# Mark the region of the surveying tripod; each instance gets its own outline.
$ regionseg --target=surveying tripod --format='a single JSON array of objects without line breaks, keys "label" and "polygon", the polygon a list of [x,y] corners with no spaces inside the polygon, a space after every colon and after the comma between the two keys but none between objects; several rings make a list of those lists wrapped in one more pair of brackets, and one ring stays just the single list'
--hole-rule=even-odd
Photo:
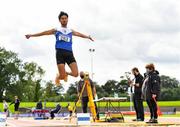
[{"label": "surveying tripod", "polygon": [[[91,86],[89,79],[89,74],[87,73],[85,73],[84,78],[84,84],[78,97],[78,100],[75,104],[75,106],[73,110],[73,114],[74,114],[76,110],[77,104],[79,104],[84,90],[85,90],[85,85],[86,87],[89,101],[90,112],[91,110],[93,120],[95,121],[97,119],[97,115],[95,106],[94,101],[93,94]],[[71,117],[70,120],[71,122]]]}]

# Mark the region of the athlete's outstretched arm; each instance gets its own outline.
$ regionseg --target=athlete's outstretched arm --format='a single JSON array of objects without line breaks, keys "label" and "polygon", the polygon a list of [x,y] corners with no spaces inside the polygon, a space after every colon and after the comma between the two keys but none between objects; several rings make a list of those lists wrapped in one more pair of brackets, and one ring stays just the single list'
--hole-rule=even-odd
[{"label": "athlete's outstretched arm", "polygon": [[30,37],[37,37],[45,35],[51,35],[55,33],[57,31],[55,29],[51,29],[51,30],[44,31],[39,33],[33,34],[29,34],[25,35],[28,40]]},{"label": "athlete's outstretched arm", "polygon": [[90,35],[88,36],[76,31],[72,30],[73,35],[76,36],[89,39],[92,41],[94,41]]}]

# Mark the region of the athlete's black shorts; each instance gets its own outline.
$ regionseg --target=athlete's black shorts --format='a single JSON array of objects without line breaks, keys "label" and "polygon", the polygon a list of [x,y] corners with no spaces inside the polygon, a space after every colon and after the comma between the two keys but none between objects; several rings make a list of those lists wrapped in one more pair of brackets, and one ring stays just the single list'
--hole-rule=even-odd
[{"label": "athlete's black shorts", "polygon": [[75,59],[72,51],[70,51],[63,49],[56,49],[56,58],[57,64],[63,64],[67,63],[69,65],[74,62],[76,62],[76,60]]}]

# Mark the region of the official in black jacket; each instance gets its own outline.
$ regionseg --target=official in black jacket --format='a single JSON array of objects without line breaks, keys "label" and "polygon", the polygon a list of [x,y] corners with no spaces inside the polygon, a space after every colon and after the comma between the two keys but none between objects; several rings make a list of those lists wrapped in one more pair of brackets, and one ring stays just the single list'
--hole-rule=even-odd
[{"label": "official in black jacket", "polygon": [[155,68],[154,64],[149,64],[145,66],[146,70],[146,77],[143,84],[142,90],[144,99],[145,99],[147,103],[150,110],[150,115],[151,113],[150,117],[151,117],[149,121],[146,123],[158,123],[157,117],[158,119],[157,108],[157,104],[156,100],[157,101],[160,94],[160,81],[159,72],[155,70]]},{"label": "official in black jacket", "polygon": [[135,83],[133,84],[134,88],[134,92],[133,97],[134,108],[136,112],[136,119],[133,119],[133,121],[144,121],[144,111],[143,104],[142,93],[143,77],[140,73],[138,69],[138,67],[137,69],[136,67],[132,69],[132,73],[134,74],[135,78]]}]

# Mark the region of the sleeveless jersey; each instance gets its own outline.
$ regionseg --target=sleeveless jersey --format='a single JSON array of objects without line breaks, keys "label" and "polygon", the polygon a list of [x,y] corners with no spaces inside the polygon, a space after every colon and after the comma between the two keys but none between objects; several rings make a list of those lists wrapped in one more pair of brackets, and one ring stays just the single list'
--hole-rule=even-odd
[{"label": "sleeveless jersey", "polygon": [[58,49],[64,49],[70,51],[72,51],[72,30],[68,28],[60,27],[61,28],[56,28],[55,36],[56,38],[56,43],[55,48]]}]

